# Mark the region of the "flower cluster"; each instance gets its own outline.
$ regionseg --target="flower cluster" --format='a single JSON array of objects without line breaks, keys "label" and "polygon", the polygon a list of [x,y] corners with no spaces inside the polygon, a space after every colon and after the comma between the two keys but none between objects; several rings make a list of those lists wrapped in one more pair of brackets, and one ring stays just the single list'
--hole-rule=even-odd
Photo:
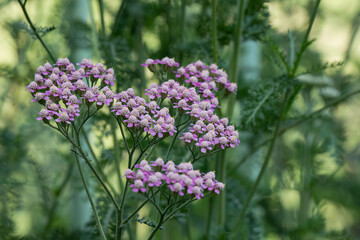
[{"label": "flower cluster", "polygon": [[[42,120],[47,123],[54,118],[56,122],[70,124],[75,118],[75,116],[79,116],[80,106],[83,102],[81,99],[89,106],[94,102],[99,108],[105,105],[110,105],[114,98],[114,94],[108,86],[113,86],[115,78],[113,69],[106,69],[103,64],[99,63],[94,65],[90,60],[84,59],[79,64],[80,68],[76,69],[75,65],[66,58],[62,59],[58,59],[54,65],[47,63],[43,66],[38,67],[34,80],[25,88],[34,96],[33,102],[38,102],[45,106],[39,113],[37,120]],[[100,82],[100,87],[95,85],[98,82]]]},{"label": "flower cluster", "polygon": [[150,71],[154,72],[156,70],[156,66],[161,66],[161,69],[165,71],[167,71],[173,69],[173,67],[179,67],[179,63],[177,62],[173,59],[166,57],[162,58],[164,59],[154,59],[156,60],[151,59],[147,59],[145,63],[140,65],[147,67],[148,67]]},{"label": "flower cluster", "polygon": [[[240,143],[238,131],[237,133],[232,125],[228,125],[228,119],[224,118],[220,119],[215,113],[216,108],[219,108],[219,102],[217,97],[221,90],[225,89],[225,94],[232,92],[236,92],[237,88],[236,83],[230,83],[226,73],[214,64],[208,66],[199,61],[190,64],[186,67],[180,67],[174,72],[179,81],[186,84],[182,85],[178,82],[171,79],[159,85],[152,83],[145,93],[152,100],[159,100],[169,99],[173,108],[177,108],[180,114],[186,114],[190,115],[193,122],[189,128],[183,134],[180,138],[185,140],[187,144],[194,144],[199,148],[203,154],[216,148],[220,148],[224,149],[229,147],[233,148]],[[150,67],[149,63],[157,64],[159,60],[148,59],[144,65]]]},{"label": "flower cluster", "polygon": [[224,149],[229,147],[234,148],[240,143],[239,136],[238,132],[234,130],[234,126],[227,126],[228,119],[224,118],[220,119],[217,115],[213,115],[211,118],[205,121],[199,120],[189,128],[189,131],[184,133],[180,138],[185,140],[185,142],[190,143],[194,141],[196,146],[200,147],[202,153],[206,153],[208,150],[212,150],[215,148],[220,148]]},{"label": "flower cluster", "polygon": [[202,173],[198,170],[194,170],[192,163],[181,163],[176,165],[171,161],[164,163],[163,159],[159,158],[149,163],[147,160],[142,160],[139,164],[135,165],[135,171],[129,169],[125,170],[125,177],[131,182],[130,186],[134,192],[146,192],[149,188],[158,187],[165,185],[173,192],[182,196],[186,194],[199,199],[203,198],[205,193],[210,192],[214,192],[218,194],[224,189],[225,185],[222,183],[215,180],[215,172]]},{"label": "flower cluster", "polygon": [[175,119],[169,115],[169,109],[165,107],[160,109],[159,105],[154,101],[148,102],[144,99],[138,96],[136,96],[133,89],[129,88],[127,91],[123,91],[116,95],[116,99],[118,99],[114,105],[111,111],[115,113],[126,125],[129,129],[138,129],[142,132],[150,134],[154,137],[162,138],[170,135],[173,136],[176,131],[175,123]]},{"label": "flower cluster", "polygon": [[[57,60],[56,64],[52,65],[48,63],[38,68],[35,78],[26,88],[34,96],[32,101],[41,103],[44,107],[39,113],[38,120],[43,120],[46,124],[52,119],[59,123],[70,124],[80,113],[80,105],[84,103],[88,106],[94,104],[99,108],[105,105],[112,106],[111,111],[115,113],[129,130],[138,129],[140,134],[144,132],[157,138],[172,136],[177,133],[179,124],[187,124],[192,121],[187,130],[183,132],[181,138],[187,143],[199,147],[202,153],[222,148],[234,147],[239,144],[238,133],[233,126],[228,125],[228,120],[224,118],[220,119],[215,113],[216,109],[220,107],[218,97],[222,91],[225,95],[231,92],[236,92],[237,85],[229,82],[226,73],[214,64],[208,66],[199,61],[182,67],[173,59],[166,57],[161,60],[148,59],[144,65],[153,71],[157,71],[157,66],[160,66],[161,70],[173,73],[177,81],[171,79],[160,84],[152,83],[144,93],[150,98],[149,102],[135,94],[132,88],[117,94],[109,90],[115,80],[113,69],[106,69],[102,63],[95,64],[89,60],[83,59],[79,64],[78,70],[67,58]],[[161,107],[165,99],[169,100],[170,108]],[[180,123],[184,115],[188,116],[188,122]]]}]

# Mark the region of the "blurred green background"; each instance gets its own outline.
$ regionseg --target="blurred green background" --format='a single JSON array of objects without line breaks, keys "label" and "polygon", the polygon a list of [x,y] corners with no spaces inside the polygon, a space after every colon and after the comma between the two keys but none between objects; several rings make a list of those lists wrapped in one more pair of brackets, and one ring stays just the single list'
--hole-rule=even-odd
[{"label": "blurred green background", "polygon": [[[199,201],[168,223],[158,236],[164,239],[221,239],[234,223],[257,176],[266,154],[266,145],[262,148],[256,148],[272,134],[278,109],[278,95],[269,90],[281,86],[288,87],[294,82],[300,82],[301,88],[283,124],[286,129],[276,141],[270,164],[242,225],[238,231],[239,239],[360,239],[360,130],[360,98],[356,95],[296,126],[290,125],[355,89],[359,89],[360,51],[358,27],[360,23],[360,2],[355,0],[327,0],[321,2],[310,36],[314,41],[302,57],[296,75],[289,78],[279,56],[283,53],[286,59],[291,58],[291,49],[299,49],[315,1],[276,0],[272,1],[255,0],[247,2],[240,45],[237,77],[238,89],[232,122],[239,129],[241,144],[237,149],[228,151],[226,156],[228,160],[225,229],[219,223],[217,211],[209,218],[209,208],[218,208],[219,197]],[[70,146],[61,136],[35,119],[41,106],[30,102],[31,96],[25,89],[39,65],[51,60],[27,24],[18,2],[2,0],[0,6],[0,239],[99,239],[94,220],[79,178]],[[132,86],[141,94],[154,78],[149,71],[140,66],[147,58],[173,57],[184,66],[199,59],[209,64],[214,60],[211,19],[212,18],[211,0],[127,0],[119,1],[57,0],[51,1],[29,0],[26,6],[29,16],[41,32],[43,39],[55,57],[67,57],[75,63],[85,57],[114,68],[117,79],[116,90],[120,91]],[[216,10],[217,28],[217,64],[229,73],[234,46],[234,36],[239,0],[218,1]],[[112,121],[104,111],[87,126],[90,141],[105,173],[113,177],[116,171],[109,166],[114,157],[114,143],[120,140],[120,134],[110,135]],[[89,171],[88,178],[105,221],[112,214]],[[151,229],[146,225],[134,222],[133,229],[138,235],[138,239],[145,239]],[[199,167],[208,170],[216,168],[216,156],[207,158]],[[150,210],[145,207],[140,216],[147,216]],[[120,187],[113,181],[117,192]],[[116,154],[123,154],[121,147]],[[173,155],[180,156],[180,150]],[[48,28],[55,25],[54,31]],[[161,156],[161,149],[156,153]]]}]

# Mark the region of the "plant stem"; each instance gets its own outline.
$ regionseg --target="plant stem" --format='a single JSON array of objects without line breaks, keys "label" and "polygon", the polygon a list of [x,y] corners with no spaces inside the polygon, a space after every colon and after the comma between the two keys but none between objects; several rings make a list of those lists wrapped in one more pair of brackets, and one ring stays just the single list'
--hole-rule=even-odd
[{"label": "plant stem", "polygon": [[[164,223],[168,220],[179,210],[188,204],[192,202],[198,200],[195,198],[191,199],[190,199],[185,202],[178,207],[173,210],[173,211],[169,213],[167,217],[164,219],[163,223]],[[164,210],[167,211],[167,210],[168,209]]]},{"label": "plant stem", "polygon": [[208,213],[206,227],[206,239],[210,239],[211,235],[211,225],[213,217],[214,211],[213,212],[214,204],[214,198],[210,198],[209,201],[208,209]]},{"label": "plant stem", "polygon": [[243,21],[245,13],[245,4],[246,0],[240,0],[239,7],[238,15],[234,37],[233,42],[234,40],[234,50],[232,58],[231,67],[231,82],[236,82],[237,72],[237,68],[238,56],[240,47],[240,43],[242,36]]},{"label": "plant stem", "polygon": [[88,188],[82,172],[79,160],[77,155],[75,152],[74,156],[75,154],[76,161],[82,181],[83,184],[87,195],[93,211],[94,213],[97,224],[102,240],[106,240],[106,237],[103,230],[98,214],[94,203],[92,199]]},{"label": "plant stem", "polygon": [[165,213],[161,213],[163,214],[160,214],[160,218],[159,222],[152,232],[151,233],[148,239],[149,240],[150,240],[154,237],[156,233],[160,228],[163,222]]},{"label": "plant stem", "polygon": [[297,55],[293,68],[291,74],[291,76],[295,76],[296,71],[298,67],[302,56],[304,52],[308,46],[308,41],[309,35],[311,31],[313,24],[315,20],[316,14],[321,0],[316,0],[315,6],[310,17],[309,25],[306,32],[303,40],[301,46],[300,50]]},{"label": "plant stem", "polygon": [[250,193],[240,213],[237,221],[231,232],[234,235],[238,227],[240,227],[243,218],[256,191],[258,186],[261,181],[267,167],[269,163],[274,145],[275,142],[278,134],[281,121],[281,119],[279,119],[271,142],[265,159],[263,163],[262,167],[254,185],[252,188]]},{"label": "plant stem", "polygon": [[48,210],[48,217],[47,222],[45,225],[42,238],[45,238],[45,234],[47,234],[50,228],[54,218],[53,217],[55,213],[55,211],[58,205],[58,201],[61,194],[69,182],[71,178],[73,170],[73,164],[71,163],[69,163],[68,167],[67,172],[61,184],[55,189],[54,194],[54,199],[51,206],[50,210]]},{"label": "plant stem", "polygon": [[33,24],[28,14],[25,6],[27,2],[28,1],[24,1],[24,3],[21,2],[21,0],[18,0],[19,3],[27,21],[36,37],[40,42],[44,48],[47,52],[54,64],[56,61],[56,60],[44,42],[38,33],[36,28]]},{"label": "plant stem", "polygon": [[130,154],[130,149],[126,139],[126,137],[123,130],[122,126],[122,122],[118,119],[116,115],[113,114],[113,115],[117,122],[120,129],[123,140],[123,141],[125,144],[128,154]]},{"label": "plant stem", "polygon": [[117,31],[119,27],[120,23],[120,19],[128,1],[129,0],[123,0],[121,3],[121,4],[116,14],[115,19],[110,36],[112,38],[116,36],[118,32]]},{"label": "plant stem", "polygon": [[288,100],[289,91],[287,91],[282,102],[282,104],[280,112],[280,116],[277,121],[273,137],[270,143],[270,145],[267,154],[263,163],[259,174],[255,182],[254,186],[253,186],[249,195],[245,202],[243,207],[240,213],[237,221],[235,225],[232,229],[231,234],[234,235],[236,231],[240,226],[252,199],[256,191],[258,186],[260,183],[269,164],[273,149],[277,138],[282,120],[286,117],[285,107],[286,103]]},{"label": "plant stem", "polygon": [[85,131],[83,130],[85,129],[81,129],[80,132],[83,137],[84,137],[85,141],[86,144],[91,155],[93,160],[94,160],[96,164],[97,170],[100,176],[101,176],[105,183],[107,183],[109,187],[113,194],[116,194],[116,192],[113,186],[109,183],[108,179],[105,174],[101,168],[100,162],[99,161],[95,154],[95,153],[92,147]]},{"label": "plant stem", "polygon": [[[185,33],[185,18],[186,4],[186,0],[181,0],[180,13],[180,19],[179,34],[180,44],[183,45],[184,45]],[[182,62],[183,60],[183,56],[184,50],[181,48],[179,52],[179,56],[178,58],[179,62]]]},{"label": "plant stem", "polygon": [[[85,161],[88,165],[93,173],[100,183],[104,189],[116,208],[117,209],[119,209],[119,207],[112,194],[101,177],[97,172],[93,165],[91,163],[82,149],[80,145],[79,134],[75,129],[77,136],[76,136],[78,140],[78,144],[77,144],[68,136],[66,132],[60,131],[70,142],[79,152],[81,156]],[[61,129],[60,127],[58,128]],[[57,125],[59,126],[61,125]]]},{"label": "plant stem", "polygon": [[99,10],[101,22],[101,34],[102,36],[100,37],[104,38],[105,36],[105,28],[104,13],[104,5],[103,0],[98,0]]},{"label": "plant stem", "polygon": [[122,225],[127,223],[139,210],[140,212],[140,210],[149,200],[147,199],[139,205],[123,222],[122,221]]},{"label": "plant stem", "polygon": [[171,143],[168,148],[165,158],[165,162],[167,162],[168,158],[173,147],[175,142],[177,139],[177,137],[180,132],[181,131],[178,131],[173,138],[172,142]]},{"label": "plant stem", "polygon": [[212,33],[213,57],[213,63],[217,64],[217,32],[216,15],[216,10],[217,0],[211,0],[212,14]]},{"label": "plant stem", "polygon": [[[243,21],[245,13],[245,0],[240,0],[238,14],[237,22],[235,30],[234,39],[234,51],[231,63],[231,73],[230,71],[231,82],[237,82],[237,67],[239,51],[240,47],[240,43],[242,36]],[[226,191],[223,191],[220,197],[218,219],[218,223],[222,228],[225,222],[226,210]],[[221,158],[217,160],[220,161],[219,167],[219,171],[221,175],[220,181],[226,181],[226,152],[224,151],[219,155]],[[235,103],[235,96],[231,94],[227,106],[227,116],[231,119],[233,111],[234,101]]]},{"label": "plant stem", "polygon": [[114,152],[115,168],[117,174],[119,187],[121,190],[122,186],[122,181],[120,169],[120,165],[119,154],[120,156],[119,150],[119,146],[116,134],[116,128],[115,123],[113,120],[111,123],[112,134],[113,138]]}]

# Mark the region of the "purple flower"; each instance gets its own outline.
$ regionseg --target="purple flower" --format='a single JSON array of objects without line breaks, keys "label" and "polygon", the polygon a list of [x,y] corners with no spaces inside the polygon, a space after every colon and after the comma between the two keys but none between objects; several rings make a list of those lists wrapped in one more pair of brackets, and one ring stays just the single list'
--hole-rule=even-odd
[{"label": "purple flower", "polygon": [[87,100],[86,101],[90,102],[94,102],[96,100],[96,96],[95,95],[92,91],[89,90],[81,97]]},{"label": "purple flower", "polygon": [[129,186],[133,188],[133,192],[139,192],[139,190],[144,193],[145,191],[146,193],[146,187],[145,189],[143,181],[139,180],[135,180],[134,184],[132,184]]},{"label": "purple flower", "polygon": [[128,119],[127,119],[123,121],[128,123],[127,126],[128,127],[130,128],[134,126],[135,127],[139,126],[138,125],[139,120],[138,120],[136,116],[132,115],[130,115]]},{"label": "purple flower", "polygon": [[42,109],[39,113],[40,116],[35,119],[40,120],[50,120],[52,119],[51,115],[52,115],[50,111],[46,109]]},{"label": "purple flower", "polygon": [[144,64],[141,64],[141,66],[148,67],[150,65],[156,64],[153,59],[147,59]]},{"label": "purple flower", "polygon": [[80,114],[80,110],[77,105],[72,105],[68,106],[66,110],[69,116],[73,118],[73,117],[81,115]]},{"label": "purple flower", "polygon": [[69,62],[68,58],[62,58],[64,59],[59,58],[56,63],[55,65],[60,66],[66,66],[70,64],[70,60]]},{"label": "purple flower", "polygon": [[149,130],[151,131],[149,131],[151,135],[155,137],[157,134],[157,137],[161,138],[164,137],[163,132],[166,132],[160,124],[155,124],[157,125],[153,126],[154,127]]},{"label": "purple flower", "polygon": [[62,111],[64,112],[57,113],[58,118],[54,121],[58,122],[62,122],[60,123],[64,122],[68,124],[72,123],[69,121],[72,120],[73,122],[73,118],[70,117],[66,111]]},{"label": "purple flower", "polygon": [[197,141],[196,146],[199,146],[201,148],[201,152],[204,153],[208,152],[206,151],[208,150],[212,150],[211,143],[209,141],[203,140],[205,141],[198,142]]},{"label": "purple flower", "polygon": [[185,68],[181,67],[179,68],[178,69],[175,73],[177,74],[175,76],[178,78],[184,77],[189,75],[186,74],[186,72]]},{"label": "purple flower", "polygon": [[237,84],[235,83],[228,83],[226,86],[227,91],[234,93],[236,93],[237,89]]},{"label": "purple flower", "polygon": [[170,187],[171,191],[176,192],[178,192],[180,196],[184,196],[184,192],[182,191],[184,188],[181,184],[177,182],[178,183],[172,184],[174,185],[169,185],[169,189]]},{"label": "purple flower", "polygon": [[[150,163],[148,161],[144,160],[134,166],[135,170],[133,171],[129,169],[125,170],[125,176],[131,184],[130,185],[134,192],[146,192],[148,188],[160,187],[165,183],[171,191],[182,196],[186,195],[200,199],[204,197],[204,192],[214,192],[218,194],[224,188],[224,184],[215,180],[215,172],[209,172],[205,174],[201,174],[199,170],[193,170],[193,165],[190,163],[181,163],[175,166],[174,162],[170,161],[165,164],[162,158],[158,158]],[[158,169],[157,173],[153,171],[152,167]]]},{"label": "purple flower", "polygon": [[135,177],[135,172],[130,169],[126,169],[124,173],[125,177],[128,179],[136,178]]},{"label": "purple flower", "polygon": [[112,74],[106,74],[103,79],[103,80],[107,85],[114,86],[114,82],[115,78]]},{"label": "purple flower", "polygon": [[74,80],[74,81],[82,78],[83,77],[81,73],[78,71],[74,71],[69,78],[70,80]]},{"label": "purple flower", "polygon": [[104,93],[100,93],[96,98],[96,100],[95,100],[97,105],[99,106],[103,106],[104,104],[108,106],[110,105],[111,100],[106,98],[106,97]]},{"label": "purple flower", "polygon": [[77,80],[74,84],[74,86],[75,86],[77,90],[84,91],[86,91],[88,88],[85,83],[85,82],[81,80]]},{"label": "purple flower", "polygon": [[30,101],[33,102],[37,102],[35,101],[40,102],[42,100],[46,100],[50,99],[43,93],[39,92],[34,95],[34,99]]},{"label": "purple flower", "polygon": [[204,182],[203,187],[203,188],[208,190],[210,191],[214,190],[215,184],[213,180],[212,179],[208,179]]},{"label": "purple flower", "polygon": [[39,87],[37,83],[34,81],[30,83],[26,88],[26,90],[29,90],[31,92],[35,92],[38,88]]},{"label": "purple flower", "polygon": [[215,185],[215,187],[214,192],[218,194],[220,194],[220,191],[224,189],[225,188],[225,184],[221,183],[222,182],[217,182]]},{"label": "purple flower", "polygon": [[151,175],[150,177],[149,175],[148,181],[148,185],[149,187],[153,187],[155,186],[159,187],[162,183],[161,179],[160,179],[155,175]]},{"label": "purple flower", "polygon": [[190,132],[185,132],[182,137],[179,138],[181,139],[185,139],[185,142],[190,143],[193,141],[197,141],[198,140],[197,135]]},{"label": "purple flower", "polygon": [[196,186],[192,187],[189,187],[187,191],[189,195],[190,194],[194,194],[197,199],[200,199],[205,196],[204,195],[202,192],[202,189],[200,187]]},{"label": "purple flower", "polygon": [[90,68],[94,67],[93,62],[91,60],[87,59],[83,59],[80,64],[79,62],[77,65],[79,65],[83,68]]},{"label": "purple flower", "polygon": [[152,166],[158,167],[162,167],[164,164],[164,162],[162,158],[157,158],[152,164]]}]

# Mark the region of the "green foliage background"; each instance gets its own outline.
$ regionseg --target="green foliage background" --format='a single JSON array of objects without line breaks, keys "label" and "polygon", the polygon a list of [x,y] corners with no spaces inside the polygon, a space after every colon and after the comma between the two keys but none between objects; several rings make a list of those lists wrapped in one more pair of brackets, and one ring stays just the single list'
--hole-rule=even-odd
[{"label": "green foliage background", "polygon": [[[360,57],[359,40],[360,2],[351,0],[342,1],[330,0],[321,2],[309,38],[303,41],[316,1],[255,0],[246,2],[240,41],[234,42],[240,1],[232,0],[218,1],[216,8],[216,57],[214,52],[211,0],[134,0],[113,1],[61,0],[51,1],[29,0],[26,5],[29,15],[54,57],[66,57],[75,62],[85,57],[102,62],[115,69],[117,92],[132,86],[141,94],[153,79],[151,73],[139,65],[149,58],[173,57],[183,65],[200,59],[209,64],[216,59],[219,66],[230,74],[232,69],[237,69],[238,94],[233,102],[221,101],[224,111],[229,108],[233,113],[231,120],[239,129],[241,144],[237,149],[229,150],[226,154],[209,157],[197,166],[204,170],[221,169],[219,162],[226,158],[226,171],[216,173],[226,179],[226,201],[220,197],[202,200],[185,209],[166,224],[157,239],[227,239],[231,231],[240,239],[360,239],[359,171],[360,139],[358,128],[360,121],[359,96],[359,77]],[[80,182],[70,144],[35,118],[40,107],[30,103],[31,96],[23,89],[32,79],[37,67],[51,60],[27,23],[18,1],[0,1],[0,201],[0,239],[99,239],[95,223]],[[119,133],[112,130],[113,121],[104,110],[86,127],[95,153],[88,149],[89,155],[95,156],[109,181],[114,184],[114,191],[120,193],[121,188],[115,181],[116,169],[110,167],[116,156],[122,158],[126,155]],[[91,188],[111,239],[114,223],[110,218],[112,211],[108,201],[91,174],[86,172]],[[152,213],[147,207],[131,223],[126,239],[145,239],[151,229]],[[241,223],[233,230],[270,148],[272,153],[267,169]],[[181,159],[183,154],[179,148],[173,152],[173,159]],[[161,156],[168,146],[164,143],[155,154]],[[233,56],[236,44],[241,47],[238,56]],[[271,147],[271,139],[275,132],[277,139]],[[138,199],[135,194],[127,204]],[[238,60],[238,65],[234,68],[234,59]]]}]

